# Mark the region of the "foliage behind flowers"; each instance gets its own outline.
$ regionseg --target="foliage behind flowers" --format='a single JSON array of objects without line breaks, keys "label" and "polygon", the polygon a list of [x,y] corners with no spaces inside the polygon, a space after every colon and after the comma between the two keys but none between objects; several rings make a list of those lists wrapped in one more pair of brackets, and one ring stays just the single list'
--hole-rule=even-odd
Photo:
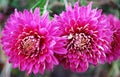
[{"label": "foliage behind flowers", "polygon": [[[54,71],[56,70],[52,68],[58,68],[62,66],[64,66],[61,68],[67,69],[67,70],[63,72],[69,71],[76,72],[81,74],[82,72],[86,73],[92,68],[90,67],[98,68],[96,69],[101,68],[101,63],[104,67],[106,64],[104,63],[110,63],[112,66],[111,69],[118,65],[113,63],[113,66],[111,63],[117,60],[119,60],[120,51],[120,47],[119,43],[120,43],[119,37],[120,33],[119,29],[120,21],[117,17],[112,14],[110,15],[103,14],[102,9],[92,9],[92,2],[88,2],[88,5],[86,5],[87,2],[83,0],[80,2],[76,2],[72,2],[74,7],[72,7],[72,4],[67,2],[67,0],[64,0],[65,6],[65,12],[63,9],[62,11],[58,13],[54,11],[52,11],[56,13],[50,13],[52,12],[48,6],[51,6],[47,3],[53,4],[49,0],[43,1],[39,0],[36,4],[32,6],[30,11],[23,9],[23,13],[22,11],[17,11],[17,9],[15,9],[13,14],[10,15],[5,23],[5,25],[3,29],[2,30],[1,43],[3,51],[8,58],[6,65],[10,63],[10,65],[11,63],[13,68],[19,68],[20,71],[26,71],[27,75],[34,73],[34,75],[38,75],[43,74],[45,77],[45,73],[49,71],[50,74],[54,76]],[[99,76],[100,71],[96,70],[99,72],[94,72],[94,76],[97,77]],[[51,9],[52,8],[56,7],[57,5],[52,5]],[[113,5],[119,9],[119,7],[116,3],[116,5],[117,6]],[[64,9],[62,4],[58,5],[60,6]],[[112,75],[108,73],[108,77]],[[79,6],[79,3],[83,4]],[[5,70],[4,69],[2,74],[3,74]],[[112,4],[115,4],[113,1]],[[93,5],[95,4],[93,1]],[[118,72],[117,75],[119,75]]]}]

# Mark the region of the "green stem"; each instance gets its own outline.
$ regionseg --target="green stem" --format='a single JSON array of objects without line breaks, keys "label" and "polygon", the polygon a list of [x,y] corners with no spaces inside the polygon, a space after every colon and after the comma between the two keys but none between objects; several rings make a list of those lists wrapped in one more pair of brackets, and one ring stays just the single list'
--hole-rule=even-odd
[{"label": "green stem", "polygon": [[42,0],[39,0],[34,6],[33,4],[32,10],[40,4]]},{"label": "green stem", "polygon": [[44,8],[43,14],[45,14],[47,12],[47,8],[49,1],[50,0],[47,0],[45,5]]},{"label": "green stem", "polygon": [[68,1],[66,0],[64,0],[65,5],[66,9],[68,5]]}]

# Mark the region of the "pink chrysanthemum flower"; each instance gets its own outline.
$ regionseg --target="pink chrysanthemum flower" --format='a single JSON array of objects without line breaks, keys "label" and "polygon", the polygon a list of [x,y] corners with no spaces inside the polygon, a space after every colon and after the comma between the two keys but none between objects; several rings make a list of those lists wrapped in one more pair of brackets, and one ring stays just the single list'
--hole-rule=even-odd
[{"label": "pink chrysanthemum flower", "polygon": [[101,14],[101,10],[95,9],[91,9],[92,7],[92,3],[88,3],[90,4],[86,6],[83,6],[79,7],[78,2],[74,5],[74,8],[71,7],[73,6],[69,6],[67,7],[65,12],[62,12],[58,17],[56,14],[54,21],[55,23],[62,27],[60,28],[61,32],[61,37],[66,37],[66,41],[64,44],[64,48],[68,49],[67,50],[67,54],[63,55],[56,55],[64,67],[71,70],[75,72],[82,72],[86,71],[89,65],[89,63],[95,65],[97,65],[99,62],[103,64],[106,59],[105,51],[106,53],[109,49],[111,40],[112,32],[110,29],[109,24],[106,19],[106,16],[102,15]]},{"label": "pink chrysanthemum flower", "polygon": [[111,47],[110,50],[112,50],[106,53],[107,62],[111,63],[113,60],[118,60],[116,59],[120,58],[120,38],[119,40],[120,36],[120,20],[115,16],[111,14],[107,16],[108,22],[109,20],[111,27],[112,32],[113,30],[113,36],[112,37],[113,41],[111,43]]},{"label": "pink chrysanthemum flower", "polygon": [[[67,53],[66,52],[65,50],[59,51],[59,49],[62,49],[62,42],[63,38],[56,37],[60,34],[57,33],[58,27],[54,25],[51,24],[53,23],[49,21],[48,17],[48,13],[47,13],[40,17],[39,9],[37,7],[34,12],[33,14],[31,10],[30,12],[26,10],[25,9],[23,13],[16,10],[14,14],[12,14],[6,23],[4,30],[3,28],[2,37],[2,45],[3,49],[5,52],[9,57],[9,62],[13,64],[13,67],[19,67],[19,69],[23,71],[25,70],[29,75],[32,71],[35,74],[39,72],[42,74],[44,73],[45,69],[50,70],[52,70],[54,65],[57,65],[58,63],[58,61],[54,55],[54,53],[63,54]],[[59,45],[61,46],[56,46]]]}]

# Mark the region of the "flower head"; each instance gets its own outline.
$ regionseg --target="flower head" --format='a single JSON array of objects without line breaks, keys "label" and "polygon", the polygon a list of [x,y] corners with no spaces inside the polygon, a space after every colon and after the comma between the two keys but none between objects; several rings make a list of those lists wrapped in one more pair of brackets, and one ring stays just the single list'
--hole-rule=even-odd
[{"label": "flower head", "polygon": [[109,52],[106,53],[106,56],[107,60],[106,58],[107,62],[111,63],[113,60],[118,60],[116,59],[120,58],[120,38],[119,40],[120,34],[120,20],[115,16],[111,14],[107,16],[107,18],[110,23],[111,29],[113,32],[112,39],[113,39],[111,43],[111,47]]},{"label": "flower head", "polygon": [[92,3],[90,3],[86,6],[82,6],[80,7],[77,2],[74,6],[74,8],[71,8],[73,7],[69,5],[66,9],[66,11],[62,12],[58,17],[56,14],[54,21],[55,22],[60,26],[61,33],[61,37],[66,37],[66,41],[64,44],[64,48],[67,49],[67,54],[63,55],[56,55],[64,67],[69,69],[73,71],[79,72],[83,72],[86,71],[89,65],[89,63],[95,65],[97,65],[99,62],[103,64],[106,59],[105,51],[106,53],[109,49],[110,44],[111,40],[112,32],[110,29],[109,23],[107,22],[106,17],[107,16],[101,15],[101,10],[96,9],[92,9]]},{"label": "flower head", "polygon": [[[48,70],[52,70],[54,65],[57,65],[58,63],[58,61],[54,55],[54,53],[61,54],[63,54],[67,52],[65,51],[59,51],[58,48],[61,49],[62,45],[60,46],[56,46],[59,45],[62,43],[63,38],[56,37],[60,34],[58,32],[57,34],[58,27],[54,25],[51,24],[53,23],[49,21],[48,17],[48,13],[47,13],[42,16],[40,16],[39,10],[37,7],[34,12],[30,11],[24,10],[24,12],[18,12],[16,9],[14,14],[10,15],[10,17],[6,23],[4,30],[3,28],[2,37],[2,45],[3,49],[5,52],[9,57],[9,62],[13,64],[13,67],[19,67],[19,69],[23,71],[25,70],[29,75],[32,71],[35,74],[39,72],[42,74],[43,74],[46,69]],[[59,42],[60,40],[61,42]]]}]

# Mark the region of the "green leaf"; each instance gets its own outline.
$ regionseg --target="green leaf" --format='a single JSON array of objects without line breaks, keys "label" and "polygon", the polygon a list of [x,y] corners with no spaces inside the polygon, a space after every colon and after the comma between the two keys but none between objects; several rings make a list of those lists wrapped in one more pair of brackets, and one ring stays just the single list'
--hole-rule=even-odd
[{"label": "green leaf", "polygon": [[37,7],[41,8],[40,9],[41,14],[42,14],[44,9],[44,5],[46,4],[46,0],[38,0],[36,4],[33,5],[32,10],[33,10]]},{"label": "green leaf", "polygon": [[86,3],[86,0],[81,0],[81,5],[86,5],[87,1]]}]

